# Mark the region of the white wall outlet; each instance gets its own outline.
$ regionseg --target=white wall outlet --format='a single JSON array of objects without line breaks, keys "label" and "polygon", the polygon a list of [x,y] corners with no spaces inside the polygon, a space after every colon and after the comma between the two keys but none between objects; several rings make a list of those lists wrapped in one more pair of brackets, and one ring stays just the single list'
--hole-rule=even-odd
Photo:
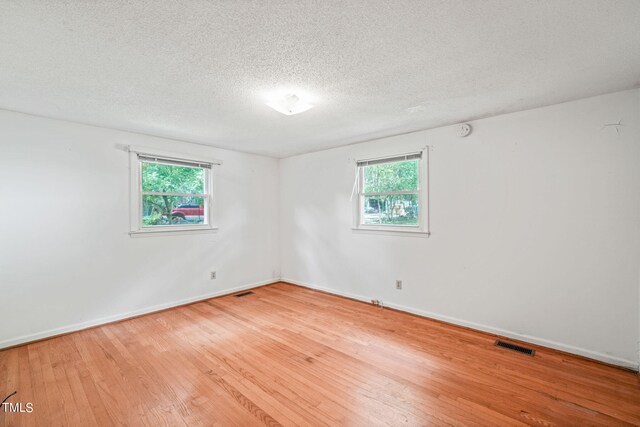
[{"label": "white wall outlet", "polygon": [[210,275],[210,279],[213,280],[217,279],[216,278],[216,271],[212,271]]},{"label": "white wall outlet", "polygon": [[402,288],[402,280],[396,280],[396,289],[401,290]]}]

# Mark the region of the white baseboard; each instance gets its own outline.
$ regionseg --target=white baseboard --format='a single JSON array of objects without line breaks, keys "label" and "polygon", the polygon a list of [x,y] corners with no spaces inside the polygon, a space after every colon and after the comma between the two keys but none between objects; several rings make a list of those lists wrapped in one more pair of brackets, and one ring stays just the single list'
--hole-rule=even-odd
[{"label": "white baseboard", "polygon": [[[546,347],[581,356],[614,365],[637,371],[639,370],[639,363],[629,360],[553,341],[533,336],[525,335],[498,328],[422,310],[391,303],[384,303],[384,306],[425,317],[493,334]],[[312,289],[318,290],[345,297],[366,302],[371,302],[372,298],[348,293],[288,278],[281,278],[282,281]]]},{"label": "white baseboard", "polygon": [[257,287],[279,281],[280,279],[276,278],[214,292],[197,296],[169,302],[128,312],[105,317],[88,321],[51,329],[31,334],[0,341],[0,349],[6,348],[55,336],[85,329],[150,313],[203,300],[234,293],[240,291]]}]

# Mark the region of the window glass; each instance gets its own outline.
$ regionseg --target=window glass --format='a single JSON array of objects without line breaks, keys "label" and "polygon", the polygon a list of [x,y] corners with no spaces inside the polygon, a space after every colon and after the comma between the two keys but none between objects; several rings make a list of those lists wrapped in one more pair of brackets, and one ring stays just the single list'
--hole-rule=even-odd
[{"label": "window glass", "polygon": [[204,197],[198,197],[163,196],[153,195],[143,195],[142,208],[142,218],[143,226],[185,225],[192,224],[205,224],[205,214]]},{"label": "window glass", "polygon": [[418,225],[418,194],[399,194],[397,195],[364,196],[364,206],[362,216],[362,224],[369,225]]},{"label": "window glass", "polygon": [[204,188],[205,170],[202,168],[182,166],[161,163],[142,161],[142,191],[147,192],[181,193],[204,194]]},{"label": "window glass", "polygon": [[142,227],[147,228],[162,226],[184,226],[208,224],[207,218],[208,202],[206,181],[208,172],[205,168],[171,164],[167,161],[158,162],[141,160],[141,199],[141,221]]},{"label": "window glass", "polygon": [[393,161],[371,165],[367,164],[360,166],[360,224],[370,226],[419,226],[419,209],[420,203],[419,170],[420,160],[416,159]]},{"label": "window glass", "polygon": [[418,160],[410,160],[391,163],[386,163],[363,167],[364,193],[381,192],[414,191],[418,191]]}]

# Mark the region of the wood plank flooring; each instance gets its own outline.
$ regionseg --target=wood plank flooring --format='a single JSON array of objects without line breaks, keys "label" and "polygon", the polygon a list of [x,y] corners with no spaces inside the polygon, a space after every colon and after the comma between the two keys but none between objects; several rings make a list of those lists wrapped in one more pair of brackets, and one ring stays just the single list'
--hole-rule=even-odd
[{"label": "wood plank flooring", "polygon": [[16,390],[9,402],[33,402],[33,413],[0,413],[0,425],[14,426],[105,425],[193,426],[200,425],[242,426],[261,425],[345,425],[356,426],[395,425],[575,426],[594,425],[640,425],[640,379],[634,373],[532,345],[537,351],[534,358],[493,346],[494,336],[282,283],[254,289],[254,294],[240,298],[226,296],[30,344],[0,352],[0,400]]}]

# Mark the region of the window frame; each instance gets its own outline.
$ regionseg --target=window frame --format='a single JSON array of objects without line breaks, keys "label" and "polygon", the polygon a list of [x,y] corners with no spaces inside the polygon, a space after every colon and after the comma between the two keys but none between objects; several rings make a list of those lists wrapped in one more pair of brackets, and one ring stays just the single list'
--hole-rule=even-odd
[{"label": "window frame", "polygon": [[[216,223],[215,182],[216,166],[223,164],[219,160],[139,147],[129,146],[130,166],[130,229],[129,233],[132,237],[143,236],[175,234],[190,234],[196,232],[215,232],[218,228]],[[145,192],[142,188],[142,162],[154,162],[148,158],[156,159],[158,163],[173,164],[177,166],[187,166],[183,163],[191,163],[205,165],[210,167],[203,167],[204,173],[204,194],[199,196],[203,197],[206,220],[205,224],[143,226],[142,212],[143,196],[155,194],[159,192]],[[192,196],[196,194],[164,192],[160,194],[168,194],[180,196]]]},{"label": "window frame", "polygon": [[[429,195],[428,166],[428,146],[424,151],[392,155],[376,158],[356,160],[356,182],[354,186],[355,192],[353,207],[353,220],[352,231],[357,232],[363,232],[380,234],[429,236],[429,208],[428,199]],[[377,195],[396,195],[399,194],[418,194],[418,220],[416,225],[398,224],[363,224],[363,215],[366,196]],[[402,162],[416,160],[418,164],[418,186],[417,191],[410,190],[402,191],[364,193],[364,168],[371,165],[362,165],[360,164],[374,161],[378,164]]]}]

